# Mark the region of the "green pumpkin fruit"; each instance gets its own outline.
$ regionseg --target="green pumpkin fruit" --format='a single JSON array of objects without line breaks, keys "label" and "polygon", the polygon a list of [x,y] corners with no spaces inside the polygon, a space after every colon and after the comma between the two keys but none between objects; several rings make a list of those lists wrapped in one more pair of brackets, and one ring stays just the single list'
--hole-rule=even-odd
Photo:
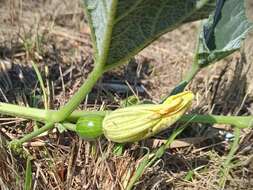
[{"label": "green pumpkin fruit", "polygon": [[76,130],[80,137],[81,137],[85,139],[91,139],[89,140],[95,139],[103,134],[102,125],[104,117],[103,116],[93,115],[89,115],[84,117],[79,118],[76,124]]}]

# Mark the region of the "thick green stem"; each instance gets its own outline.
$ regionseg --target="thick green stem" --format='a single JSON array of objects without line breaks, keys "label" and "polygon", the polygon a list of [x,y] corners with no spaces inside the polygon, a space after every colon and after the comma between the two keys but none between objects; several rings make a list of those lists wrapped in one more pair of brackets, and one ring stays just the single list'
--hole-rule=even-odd
[{"label": "thick green stem", "polygon": [[[170,96],[173,95],[177,94],[183,91],[185,88],[192,80],[201,69],[202,68],[199,64],[199,49],[200,45],[199,40],[199,35],[197,35],[197,42],[192,65],[190,69],[191,70],[187,72],[183,79],[171,92],[162,102]],[[206,1],[203,1],[202,4],[206,4]],[[200,34],[200,31],[199,32]]]},{"label": "thick green stem", "polygon": [[179,122],[188,122],[188,121],[192,123],[199,123],[216,124],[226,124],[238,127],[239,128],[246,128],[253,127],[253,116],[232,116],[214,115],[202,115],[195,114],[191,115],[185,115],[180,118]]},{"label": "thick green stem", "polygon": [[55,123],[51,122],[44,125],[44,126],[38,129],[33,131],[33,132],[26,135],[22,138],[20,139],[16,139],[10,142],[10,146],[16,148],[16,147],[20,147],[23,143],[29,141],[35,137],[36,137],[45,132],[53,128]]},{"label": "thick green stem", "polygon": [[193,79],[200,70],[201,68],[197,62],[198,61],[197,58],[196,58],[189,72],[188,71],[184,79],[182,80],[186,82],[187,82],[187,84]]},{"label": "thick green stem", "polygon": [[47,111],[43,109],[32,108],[21,106],[5,103],[0,103],[0,113],[2,114],[19,117],[27,119],[37,120],[38,121],[42,121],[46,119],[47,115],[51,115],[49,114],[53,111]]},{"label": "thick green stem", "polygon": [[53,128],[54,127],[54,123],[52,122],[45,124],[44,126],[40,128],[35,130],[31,133],[28,134],[23,137],[24,138],[19,139],[19,143],[22,144],[25,142],[29,141],[35,137],[36,137],[45,132]]},{"label": "thick green stem", "polygon": [[169,97],[169,96],[178,94],[179,93],[183,91],[184,91],[185,88],[195,76],[200,70],[202,68],[197,64],[193,64],[190,71],[189,71],[185,77],[172,91],[164,100],[163,98],[163,101]]},{"label": "thick green stem", "polygon": [[65,105],[58,111],[53,114],[49,113],[45,119],[56,123],[65,120],[80,104],[84,99],[89,92],[90,92],[92,88],[96,83],[98,79],[102,76],[103,72],[103,67],[99,66],[99,63],[97,67],[96,65],[95,67],[88,77],[86,81],[74,95],[69,101],[66,105]]},{"label": "thick green stem", "polygon": [[183,91],[185,88],[191,81],[201,69],[201,68],[198,63],[198,59],[196,55],[194,61],[194,62],[191,67],[190,71],[188,71],[186,75],[183,79],[172,91],[169,96],[177,94]]},{"label": "thick green stem", "polygon": [[[33,108],[22,106],[15,105],[7,103],[0,103],[0,112],[1,114],[11,116],[18,117],[26,119],[29,119],[46,123],[48,122],[52,122],[51,118],[49,116],[57,113],[57,110],[47,110],[43,109]],[[87,116],[88,115],[98,115],[103,116],[108,112],[109,114],[109,111],[75,111],[66,119],[69,121],[70,121],[74,122],[78,120],[78,118]]]},{"label": "thick green stem", "polygon": [[[50,122],[52,122],[50,115],[53,115],[57,113],[57,110],[49,110],[34,108],[27,107],[23,106],[15,105],[7,103],[0,103],[0,112],[2,115],[6,115],[11,116],[18,117],[26,119],[32,119],[30,120],[40,121],[45,123]],[[72,121],[74,122],[78,120],[78,118],[87,116],[88,115],[104,115],[107,113],[104,111],[74,111],[67,119],[68,121]]]}]

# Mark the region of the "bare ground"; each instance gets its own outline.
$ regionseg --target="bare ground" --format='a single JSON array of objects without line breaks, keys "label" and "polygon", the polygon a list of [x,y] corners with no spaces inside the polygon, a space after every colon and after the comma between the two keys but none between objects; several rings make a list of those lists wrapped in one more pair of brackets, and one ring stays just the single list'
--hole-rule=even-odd
[{"label": "bare ground", "polygon": [[[13,0],[8,1],[0,0],[0,24],[0,100],[4,102],[43,108],[45,104],[35,72],[31,64],[32,59],[38,66],[50,97],[47,105],[52,109],[56,109],[63,105],[78,88],[85,79],[92,68],[92,49],[89,37],[89,30],[86,24],[81,5],[78,0],[66,1],[55,0],[51,1]],[[135,144],[127,145],[121,156],[116,156],[113,152],[114,145],[103,138],[93,142],[86,142],[73,133],[60,133],[55,131],[37,139],[25,147],[34,156],[33,169],[34,189],[122,189],[126,184],[145,153],[144,147],[151,148],[157,144],[157,139],[164,139],[171,131],[162,134],[153,139]],[[79,109],[97,109],[104,105],[109,109],[118,108],[121,100],[130,95],[133,91],[142,98],[157,102],[171,90],[181,79],[191,65],[198,26],[198,22],[182,26],[178,29],[163,36],[157,41],[137,55],[129,64],[106,74],[98,83]],[[140,182],[136,185],[136,189],[220,189],[218,185],[220,167],[225,159],[229,149],[229,144],[224,137],[227,131],[232,131],[229,126],[216,125],[212,127],[195,124],[187,129],[155,165],[147,169]],[[245,44],[242,52],[237,53],[220,62],[201,71],[189,87],[196,95],[197,99],[193,105],[191,112],[233,115],[246,115],[253,114],[253,86],[252,82],[253,72],[251,65],[253,58],[253,38],[251,34]],[[4,141],[19,137],[32,130],[36,123],[15,118],[0,117],[0,134],[2,141],[0,149],[0,189],[23,189],[25,160],[11,153],[4,145]],[[235,160],[238,165],[231,170],[225,189],[253,189],[253,184],[251,180],[253,172],[252,157],[252,130],[244,130],[241,136],[241,141]],[[185,138],[192,138],[192,142],[185,145]]]}]

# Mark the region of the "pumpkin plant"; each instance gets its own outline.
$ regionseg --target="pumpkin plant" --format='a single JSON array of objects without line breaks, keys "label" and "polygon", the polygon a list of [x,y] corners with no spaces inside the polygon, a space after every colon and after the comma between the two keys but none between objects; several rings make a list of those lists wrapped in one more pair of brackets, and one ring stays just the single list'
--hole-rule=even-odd
[{"label": "pumpkin plant", "polygon": [[[187,91],[183,92],[185,88],[188,84],[201,69],[210,65],[222,59],[240,49],[241,44],[252,25],[246,18],[244,0],[125,0],[83,0],[84,4],[84,8],[91,32],[91,37],[94,50],[94,66],[92,71],[84,83],[80,88],[66,104],[58,110],[41,109],[25,107],[4,103],[0,103],[0,113],[2,114],[25,118],[43,122],[45,125],[20,139],[15,140],[10,143],[11,147],[20,147],[24,142],[28,141],[44,132],[54,128],[55,124],[60,123],[68,129],[75,131],[83,137],[89,139],[96,138],[104,133],[105,137],[112,141],[119,142],[133,142],[152,136],[165,129],[177,121],[186,123],[190,122],[207,123],[212,124],[217,123],[230,124],[237,128],[242,128],[253,127],[253,116],[236,116],[185,114],[186,110],[190,107],[193,96],[192,92]],[[185,23],[202,19],[209,17],[204,20],[199,33],[194,59],[191,69],[183,79],[166,98],[161,97],[161,103],[156,105],[148,104],[137,105],[112,111],[75,111],[102,75],[106,72],[128,62],[131,58],[159,37],[165,33],[172,30]]]},{"label": "pumpkin plant", "polygon": [[[184,23],[205,18],[209,16],[209,19],[205,20],[201,29],[192,67],[184,79],[169,95],[175,95],[183,91],[186,86],[201,69],[229,55],[239,49],[242,41],[245,37],[248,31],[252,28],[252,24],[247,20],[245,13],[244,1],[238,0],[194,0],[190,1],[184,0],[140,0],[136,1],[116,0],[103,1],[95,0],[84,0],[84,6],[89,25],[91,30],[91,34],[94,51],[94,68],[84,83],[80,88],[68,102],[68,103],[58,110],[46,110],[12,105],[4,103],[0,103],[0,113],[7,115],[11,115],[44,122],[45,125],[20,139],[12,141],[11,145],[19,146],[23,143],[54,127],[56,123],[61,123],[68,128],[76,131],[83,136],[90,138],[94,138],[100,135],[104,131],[106,137],[112,140],[119,139],[115,136],[110,136],[114,128],[124,128],[124,122],[118,122],[117,117],[112,121],[113,116],[119,113],[126,117],[129,113],[133,112],[137,115],[141,114],[144,108],[150,106],[150,110],[157,109],[168,110],[175,105],[180,104],[178,100],[170,101],[166,100],[159,105],[142,105],[131,108],[121,109],[111,112],[95,112],[75,111],[79,105],[91,90],[103,73],[125,63],[140,51],[161,35],[176,28],[180,25]],[[220,123],[231,124],[237,127],[252,127],[252,116],[227,116],[205,115],[185,115],[181,114],[176,120],[185,122],[216,123]],[[117,127],[109,124],[109,121],[117,123]],[[124,141],[133,141],[129,135]],[[141,139],[133,138],[136,142]],[[169,120],[165,121],[169,123],[174,123]],[[77,120],[77,127],[74,126]],[[143,129],[148,130],[145,126]]]},{"label": "pumpkin plant", "polygon": [[[227,160],[224,164],[224,168],[226,168],[235,151],[236,144],[239,140],[240,129],[253,127],[253,116],[236,116],[184,114],[190,107],[194,95],[189,91],[183,92],[185,88],[200,70],[222,59],[240,49],[242,42],[253,25],[247,20],[245,12],[245,0],[83,0],[84,8],[91,32],[91,37],[94,50],[94,68],[82,86],[64,106],[57,110],[40,109],[20,106],[4,103],[0,103],[0,114],[24,118],[42,122],[44,126],[35,130],[22,138],[9,142],[12,148],[20,148],[24,142],[28,141],[44,132],[49,130],[60,124],[67,129],[77,132],[81,137],[89,140],[97,138],[103,134],[108,139],[115,142],[133,142],[148,138],[166,129],[177,121],[184,123],[196,122],[212,124],[219,123],[232,125],[235,129],[235,141]],[[111,111],[75,111],[102,75],[106,72],[128,62],[131,58],[163,34],[176,28],[185,23],[203,19],[208,18],[204,20],[199,33],[193,63],[191,69],[182,80],[166,98],[162,97],[160,104],[144,104],[121,108]],[[165,149],[186,126],[184,124],[169,137],[167,142],[151,155],[147,155],[136,171],[126,189],[131,189],[146,168],[163,155]]]}]

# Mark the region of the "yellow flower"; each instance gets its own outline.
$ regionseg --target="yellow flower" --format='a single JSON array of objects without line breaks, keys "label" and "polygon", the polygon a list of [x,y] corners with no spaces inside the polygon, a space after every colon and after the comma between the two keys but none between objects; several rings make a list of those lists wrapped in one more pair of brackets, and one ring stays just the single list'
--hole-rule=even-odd
[{"label": "yellow flower", "polygon": [[133,142],[148,138],[148,137],[153,136],[169,127],[177,121],[187,110],[191,105],[192,101],[194,97],[193,93],[189,91],[185,91],[176,95],[168,97],[163,104],[145,104],[132,106],[118,109],[105,116],[103,123],[103,131],[105,136],[110,140],[116,142],[122,143],[129,142]]}]

